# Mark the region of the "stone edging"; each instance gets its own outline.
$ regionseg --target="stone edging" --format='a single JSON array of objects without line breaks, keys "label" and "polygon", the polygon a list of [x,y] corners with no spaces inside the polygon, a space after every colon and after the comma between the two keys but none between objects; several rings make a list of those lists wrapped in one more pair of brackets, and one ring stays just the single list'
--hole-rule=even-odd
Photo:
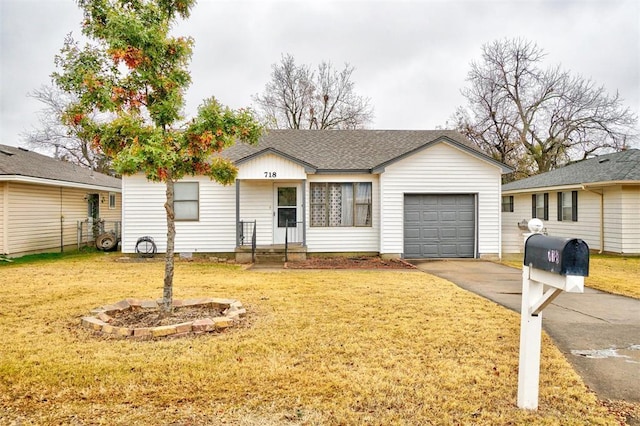
[{"label": "stone edging", "polygon": [[93,315],[81,318],[81,326],[103,334],[126,338],[139,338],[178,337],[190,334],[202,334],[208,332],[219,331],[231,327],[233,323],[246,316],[246,310],[239,301],[231,299],[207,298],[199,299],[173,300],[173,307],[208,307],[223,310],[223,316],[217,317],[208,317],[182,323],[164,326],[135,328],[119,327],[110,324],[114,319],[110,316],[117,312],[128,310],[158,310],[162,300],[155,301],[151,300],[142,301],[135,299],[126,299],[110,305],[106,305],[92,310]]}]

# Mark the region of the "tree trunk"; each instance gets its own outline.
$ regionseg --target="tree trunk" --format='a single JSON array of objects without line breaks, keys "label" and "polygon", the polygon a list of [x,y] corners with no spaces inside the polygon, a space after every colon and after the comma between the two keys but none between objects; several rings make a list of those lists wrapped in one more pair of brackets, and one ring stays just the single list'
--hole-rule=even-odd
[{"label": "tree trunk", "polygon": [[170,175],[166,181],[166,201],[165,206],[167,222],[167,243],[165,263],[165,271],[163,293],[163,311],[167,314],[171,312],[172,310],[174,263],[175,227],[175,218],[173,205],[174,201],[174,182]]}]

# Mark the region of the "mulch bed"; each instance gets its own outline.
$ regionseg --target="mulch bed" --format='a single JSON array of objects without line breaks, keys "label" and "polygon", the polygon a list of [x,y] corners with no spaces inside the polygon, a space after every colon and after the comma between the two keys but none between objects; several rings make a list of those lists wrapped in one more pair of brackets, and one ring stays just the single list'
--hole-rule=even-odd
[{"label": "mulch bed", "polygon": [[218,317],[223,316],[223,310],[214,308],[204,307],[191,307],[177,307],[168,315],[158,310],[133,310],[129,309],[113,313],[110,315],[113,320],[110,324],[117,327],[139,328],[171,325],[183,323],[209,317]]},{"label": "mulch bed", "polygon": [[345,256],[325,257],[313,256],[302,262],[289,262],[286,266],[287,269],[373,269],[413,269],[416,267],[401,259],[385,259],[375,256],[343,257]]}]

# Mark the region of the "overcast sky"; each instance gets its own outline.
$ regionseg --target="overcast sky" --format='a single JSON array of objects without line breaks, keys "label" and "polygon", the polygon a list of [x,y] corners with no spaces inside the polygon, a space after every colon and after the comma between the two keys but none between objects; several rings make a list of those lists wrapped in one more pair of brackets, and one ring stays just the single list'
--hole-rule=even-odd
[{"label": "overcast sky", "polygon": [[[547,52],[546,65],[556,65],[602,84],[611,92],[619,91],[625,101],[637,114],[640,110],[640,2],[636,0],[531,1],[431,0],[394,1],[276,1],[272,0],[238,1],[200,0],[193,9],[191,18],[175,27],[174,34],[192,36],[196,42],[191,67],[192,83],[187,95],[186,115],[192,115],[201,100],[213,95],[221,102],[234,108],[251,106],[253,95],[262,92],[269,79],[272,65],[280,60],[282,54],[291,53],[297,62],[315,66],[324,59],[341,68],[346,61],[355,67],[353,78],[357,93],[370,98],[376,118],[370,127],[377,129],[430,129],[444,125],[464,99],[460,95],[471,61],[479,59],[482,45],[498,39],[521,37],[535,42]],[[62,46],[65,35],[70,32],[80,36],[81,13],[74,0],[0,0],[1,118],[1,144],[27,146],[20,134],[38,125],[37,113],[43,106],[26,95],[40,86],[50,84],[50,75],[54,70],[53,58]]]}]

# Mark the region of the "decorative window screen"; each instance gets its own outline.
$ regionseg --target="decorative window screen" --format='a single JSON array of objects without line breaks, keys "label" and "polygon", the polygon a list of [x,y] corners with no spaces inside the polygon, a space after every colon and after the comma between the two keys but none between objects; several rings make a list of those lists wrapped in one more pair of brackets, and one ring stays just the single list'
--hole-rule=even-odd
[{"label": "decorative window screen", "polygon": [[327,188],[326,184],[312,184],[311,185],[311,226],[327,226],[328,216],[328,210],[326,205],[328,200],[327,193]]},{"label": "decorative window screen", "polygon": [[311,183],[311,227],[359,227],[372,226],[372,185],[369,181],[359,183]]},{"label": "decorative window screen", "polygon": [[176,182],[174,185],[174,203],[175,221],[199,221],[199,182]]}]

